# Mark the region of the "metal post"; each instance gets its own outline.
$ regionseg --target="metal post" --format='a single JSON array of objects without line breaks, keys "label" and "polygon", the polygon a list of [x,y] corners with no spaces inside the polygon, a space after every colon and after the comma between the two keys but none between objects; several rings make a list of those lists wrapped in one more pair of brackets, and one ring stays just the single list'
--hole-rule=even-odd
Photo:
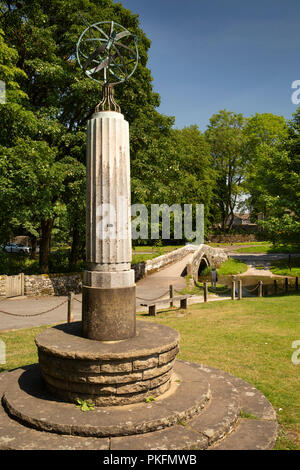
[{"label": "metal post", "polygon": [[68,296],[68,311],[67,322],[70,323],[74,321],[73,312],[74,294],[74,292],[70,292]]},{"label": "metal post", "polygon": [[181,299],[180,302],[180,308],[183,309],[187,309],[187,298],[183,298],[185,299]]},{"label": "metal post", "polygon": [[[173,299],[174,295],[174,287],[175,286],[171,285],[169,286],[170,298],[171,299]],[[173,300],[171,300],[170,303],[170,307],[173,307],[174,305]]]},{"label": "metal post", "polygon": [[288,279],[286,276],[285,281],[285,293],[288,293]]},{"label": "metal post", "polygon": [[232,300],[235,300],[235,282],[236,281],[232,280],[232,284],[231,295]]},{"label": "metal post", "polygon": [[204,302],[207,302],[208,300],[208,287],[207,282],[205,282],[203,283],[204,287]]},{"label": "metal post", "polygon": [[274,280],[274,293],[277,294],[278,290],[277,280]]},{"label": "metal post", "polygon": [[149,306],[149,315],[152,316],[156,316],[156,305],[153,305]]},{"label": "metal post", "polygon": [[268,285],[265,285],[264,288],[264,296],[267,296],[268,294]]},{"label": "metal post", "polygon": [[238,280],[238,300],[241,300],[242,298],[242,280]]},{"label": "metal post", "polygon": [[258,294],[259,297],[261,297],[263,296],[263,283],[260,279],[259,283]]}]

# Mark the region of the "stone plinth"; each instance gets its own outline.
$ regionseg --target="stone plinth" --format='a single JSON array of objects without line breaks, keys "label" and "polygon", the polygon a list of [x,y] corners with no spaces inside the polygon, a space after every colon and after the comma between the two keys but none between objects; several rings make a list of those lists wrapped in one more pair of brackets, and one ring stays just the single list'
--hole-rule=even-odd
[{"label": "stone plinth", "polygon": [[87,153],[87,233],[86,241],[87,259],[88,267],[84,274],[83,283],[82,334],[87,338],[103,341],[121,340],[134,337],[136,333],[135,322],[136,309],[134,272],[131,268],[132,251],[131,246],[131,220],[130,175],[129,127],[122,113],[106,111],[95,113],[88,122]]},{"label": "stone plinth", "polygon": [[98,406],[106,406],[121,405],[141,402],[150,396],[156,397],[169,390],[174,361],[179,349],[179,333],[166,326],[138,321],[136,337],[116,342],[104,342],[94,341],[81,337],[81,322],[63,325],[45,330],[36,337],[36,344],[38,349],[40,368],[48,389],[56,396],[70,402],[75,402],[79,398],[86,400],[90,400]]}]

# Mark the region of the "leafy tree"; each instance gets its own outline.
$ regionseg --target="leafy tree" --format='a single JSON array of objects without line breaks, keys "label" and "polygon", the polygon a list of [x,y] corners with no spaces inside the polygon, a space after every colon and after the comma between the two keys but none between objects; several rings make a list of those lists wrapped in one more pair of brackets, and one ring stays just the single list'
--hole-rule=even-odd
[{"label": "leafy tree", "polygon": [[277,149],[281,152],[284,142],[286,142],[289,132],[287,123],[283,117],[267,113],[263,114],[257,114],[247,119],[244,129],[246,140],[244,150],[247,160],[247,165],[246,176],[243,187],[248,196],[246,203],[254,219],[257,219],[258,214],[262,213],[265,219],[267,215],[267,209],[263,194],[267,195],[266,189],[264,183],[264,170],[262,173],[262,167],[266,162],[269,156]]},{"label": "leafy tree", "polygon": [[256,115],[249,120],[245,128],[245,132],[247,136],[247,146],[249,150],[250,160],[245,186],[250,194],[250,203],[256,212],[263,212],[265,219],[261,223],[265,230],[268,237],[275,243],[296,243],[300,238],[300,136],[300,108],[290,123],[286,123],[282,117],[270,115],[271,114]]},{"label": "leafy tree", "polygon": [[214,197],[216,207],[215,218],[220,217],[223,231],[226,227],[231,228],[234,220],[234,211],[238,198],[241,193],[241,185],[244,179],[247,162],[243,153],[243,149],[245,142],[245,137],[243,131],[245,120],[242,114],[233,113],[222,109],[218,114],[214,114],[210,119],[210,122],[205,133],[207,140],[210,144],[214,167],[217,173],[216,187]]},{"label": "leafy tree", "polygon": [[[101,98],[101,88],[97,83],[84,76],[75,59],[75,49],[78,38],[88,24],[112,19],[126,27],[138,36],[140,60],[136,72],[129,83],[125,83],[116,88],[116,98],[131,126],[131,150],[133,185],[133,200],[138,197],[148,201],[155,193],[156,185],[151,179],[152,174],[158,183],[160,175],[166,167],[162,153],[169,146],[161,137],[170,131],[173,120],[159,114],[155,109],[159,104],[159,95],[153,92],[151,73],[147,68],[148,52],[151,43],[139,26],[138,16],[111,0],[50,0],[46,2],[39,0],[0,1],[0,25],[4,30],[8,47],[14,51],[12,55],[16,68],[16,82],[28,100],[17,106],[12,100],[0,109],[1,119],[4,125],[0,132],[0,143],[2,147],[2,155],[15,155],[12,160],[18,169],[17,151],[29,152],[31,144],[35,149],[51,154],[52,162],[49,167],[57,171],[59,185],[53,184],[43,185],[38,185],[40,196],[45,203],[42,209],[27,211],[23,203],[19,207],[17,224],[30,228],[34,236],[41,235],[40,265],[42,270],[47,271],[52,228],[60,223],[69,229],[72,246],[70,261],[71,265],[81,250],[84,231],[84,194],[83,189],[86,146],[86,123]],[[5,196],[8,203],[17,195],[10,184],[11,194],[6,190]],[[2,172],[9,171],[4,157]],[[7,178],[9,173],[2,173],[2,178]],[[72,164],[76,170],[72,172]],[[13,176],[11,181],[17,182]]]}]

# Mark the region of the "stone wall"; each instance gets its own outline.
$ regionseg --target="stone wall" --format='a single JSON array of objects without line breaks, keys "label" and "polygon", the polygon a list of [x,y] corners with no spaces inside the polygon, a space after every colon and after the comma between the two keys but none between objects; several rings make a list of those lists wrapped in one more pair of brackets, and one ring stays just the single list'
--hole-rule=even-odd
[{"label": "stone wall", "polygon": [[29,296],[42,295],[66,295],[71,291],[78,295],[82,290],[82,273],[75,273],[71,274],[53,274],[29,275],[24,275],[24,294]]},{"label": "stone wall", "polygon": [[222,234],[208,235],[207,237],[210,243],[231,243],[235,244],[243,242],[247,242],[258,241],[262,240],[262,233],[260,232],[258,233],[246,233],[226,234]]},{"label": "stone wall", "polygon": [[[80,293],[82,290],[82,273],[73,273],[71,274],[55,274],[25,275],[24,278],[24,295],[30,296],[49,295],[66,295],[72,291],[76,294]],[[7,275],[0,275],[0,296],[4,297],[7,295],[6,290],[6,283]]]},{"label": "stone wall", "polygon": [[166,254],[157,257],[152,259],[145,262],[145,274],[149,274],[165,267],[170,264],[180,260],[189,254],[193,253],[199,249],[199,246],[189,244],[183,247]]}]

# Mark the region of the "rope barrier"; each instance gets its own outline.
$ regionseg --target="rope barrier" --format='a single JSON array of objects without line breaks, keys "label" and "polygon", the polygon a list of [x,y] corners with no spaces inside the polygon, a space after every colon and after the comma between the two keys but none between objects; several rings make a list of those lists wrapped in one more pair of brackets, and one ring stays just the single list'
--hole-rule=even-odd
[{"label": "rope barrier", "polygon": [[33,317],[38,316],[43,314],[48,313],[56,309],[57,309],[68,301],[68,299],[66,299],[58,305],[52,308],[42,312],[34,314],[16,314],[11,312],[3,311],[5,310],[0,310],[0,314],[1,313],[8,315],[22,317]]}]

